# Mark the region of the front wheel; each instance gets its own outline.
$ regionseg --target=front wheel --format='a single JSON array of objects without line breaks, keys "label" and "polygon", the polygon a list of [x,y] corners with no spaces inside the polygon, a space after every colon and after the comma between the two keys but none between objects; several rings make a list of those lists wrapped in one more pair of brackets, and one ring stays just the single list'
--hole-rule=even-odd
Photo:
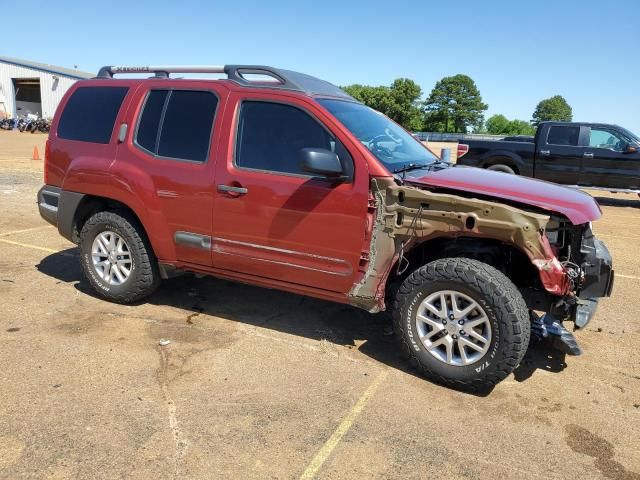
[{"label": "front wheel", "polygon": [[144,299],[155,291],[160,281],[158,268],[155,257],[142,227],[137,220],[126,212],[112,212],[107,211],[97,213],[89,218],[84,225],[80,234],[80,244],[81,262],[85,275],[96,292],[105,299],[120,303],[131,303]]},{"label": "front wheel", "polygon": [[447,258],[434,261],[416,270],[403,282],[396,296],[394,308],[394,325],[404,351],[412,362],[427,378],[454,388],[471,391],[484,391],[494,386],[509,375],[520,363],[528,347],[530,332],[528,309],[520,293],[512,282],[500,271],[479,261],[463,258]]}]

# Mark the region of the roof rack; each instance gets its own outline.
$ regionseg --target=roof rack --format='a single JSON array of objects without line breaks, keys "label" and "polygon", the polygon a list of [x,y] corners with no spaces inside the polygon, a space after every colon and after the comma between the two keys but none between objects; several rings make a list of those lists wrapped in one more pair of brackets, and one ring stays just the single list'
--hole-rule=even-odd
[{"label": "roof rack", "polygon": [[[101,79],[110,79],[119,74],[144,73],[153,73],[155,78],[169,78],[170,73],[203,73],[226,74],[228,79],[242,86],[299,91],[311,95],[327,96],[355,100],[337,86],[323,80],[302,73],[265,66],[254,65],[156,65],[154,66],[105,66],[100,69],[96,78]],[[251,80],[250,75],[256,75],[270,77],[274,81],[256,80]]]}]

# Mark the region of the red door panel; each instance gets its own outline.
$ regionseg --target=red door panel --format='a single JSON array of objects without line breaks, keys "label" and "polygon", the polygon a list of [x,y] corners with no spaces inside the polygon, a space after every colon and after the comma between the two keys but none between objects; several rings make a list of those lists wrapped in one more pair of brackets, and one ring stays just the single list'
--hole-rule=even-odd
[{"label": "red door panel", "polygon": [[127,140],[118,150],[117,159],[112,170],[115,176],[122,171],[122,177],[130,182],[132,178],[137,178],[140,185],[130,185],[135,189],[146,192],[149,202],[145,208],[153,209],[163,217],[175,246],[176,258],[161,260],[192,263],[207,266],[211,264],[210,242],[214,186],[216,147],[221,139],[218,125],[221,121],[227,94],[225,88],[212,85],[212,82],[202,83],[192,82],[187,86],[183,83],[170,81],[156,82],[149,87],[153,89],[199,90],[213,92],[218,98],[217,107],[209,149],[208,158],[203,162],[187,161],[154,155],[137,144],[135,140],[139,120],[149,88],[140,88],[132,102],[132,113],[129,117],[132,123]]},{"label": "red door panel", "polygon": [[[368,190],[368,177],[365,164],[354,147],[350,149],[356,172],[352,183],[332,183],[313,177],[245,169],[234,166],[235,132],[240,101],[246,98],[236,93],[229,101],[224,129],[230,128],[232,132],[230,140],[220,155],[216,176],[217,189],[213,202],[214,215],[212,239],[213,267],[339,292],[346,292],[350,290],[357,272],[364,241]],[[328,128],[349,149],[348,139],[344,139],[330,127],[331,120],[310,102],[273,93],[268,99],[300,106]]]}]

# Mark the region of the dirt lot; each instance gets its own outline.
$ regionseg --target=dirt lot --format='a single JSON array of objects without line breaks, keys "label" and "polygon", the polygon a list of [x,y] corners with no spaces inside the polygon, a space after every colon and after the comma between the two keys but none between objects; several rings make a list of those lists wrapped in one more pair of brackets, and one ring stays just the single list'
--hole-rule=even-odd
[{"label": "dirt lot", "polygon": [[[487,397],[472,396],[436,386],[416,376],[397,355],[393,340],[384,335],[385,317],[312,299],[217,280],[186,277],[166,282],[147,304],[120,307],[94,298],[80,272],[76,249],[39,218],[34,199],[42,180],[42,162],[29,159],[36,143],[42,156],[44,135],[0,132],[0,479],[225,478],[485,478],[640,479],[640,288],[640,254],[640,199],[622,195],[600,198],[605,215],[594,227],[611,248],[618,275],[613,298],[602,301],[596,319],[577,337],[585,352],[582,357],[567,357],[550,350],[531,350],[520,368]],[[172,340],[167,347],[157,345],[164,338]]]}]

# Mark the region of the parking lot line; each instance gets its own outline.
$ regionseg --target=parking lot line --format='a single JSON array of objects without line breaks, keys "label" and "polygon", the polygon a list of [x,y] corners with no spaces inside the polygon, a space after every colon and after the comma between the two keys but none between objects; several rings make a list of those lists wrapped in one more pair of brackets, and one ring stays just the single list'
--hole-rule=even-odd
[{"label": "parking lot line", "polygon": [[312,479],[350,428],[355,420],[361,412],[387,376],[388,371],[383,370],[365,391],[336,429],[314,457],[311,462],[300,477],[301,480],[305,480]]},{"label": "parking lot line", "polygon": [[639,276],[635,276],[629,275],[620,274],[616,272],[615,275],[616,278],[624,278],[631,279],[640,280],[640,278]]},{"label": "parking lot line", "polygon": [[8,236],[16,234],[29,232],[49,228],[53,228],[53,226],[51,225],[43,225],[45,226],[34,227],[26,229],[17,230],[13,231],[5,232],[0,233],[0,237],[4,236]]},{"label": "parking lot line", "polygon": [[73,255],[57,250],[30,244],[9,240],[4,238],[0,238],[0,242],[17,246],[21,246],[21,247],[34,249],[51,253],[60,253],[66,256],[73,256]]}]

